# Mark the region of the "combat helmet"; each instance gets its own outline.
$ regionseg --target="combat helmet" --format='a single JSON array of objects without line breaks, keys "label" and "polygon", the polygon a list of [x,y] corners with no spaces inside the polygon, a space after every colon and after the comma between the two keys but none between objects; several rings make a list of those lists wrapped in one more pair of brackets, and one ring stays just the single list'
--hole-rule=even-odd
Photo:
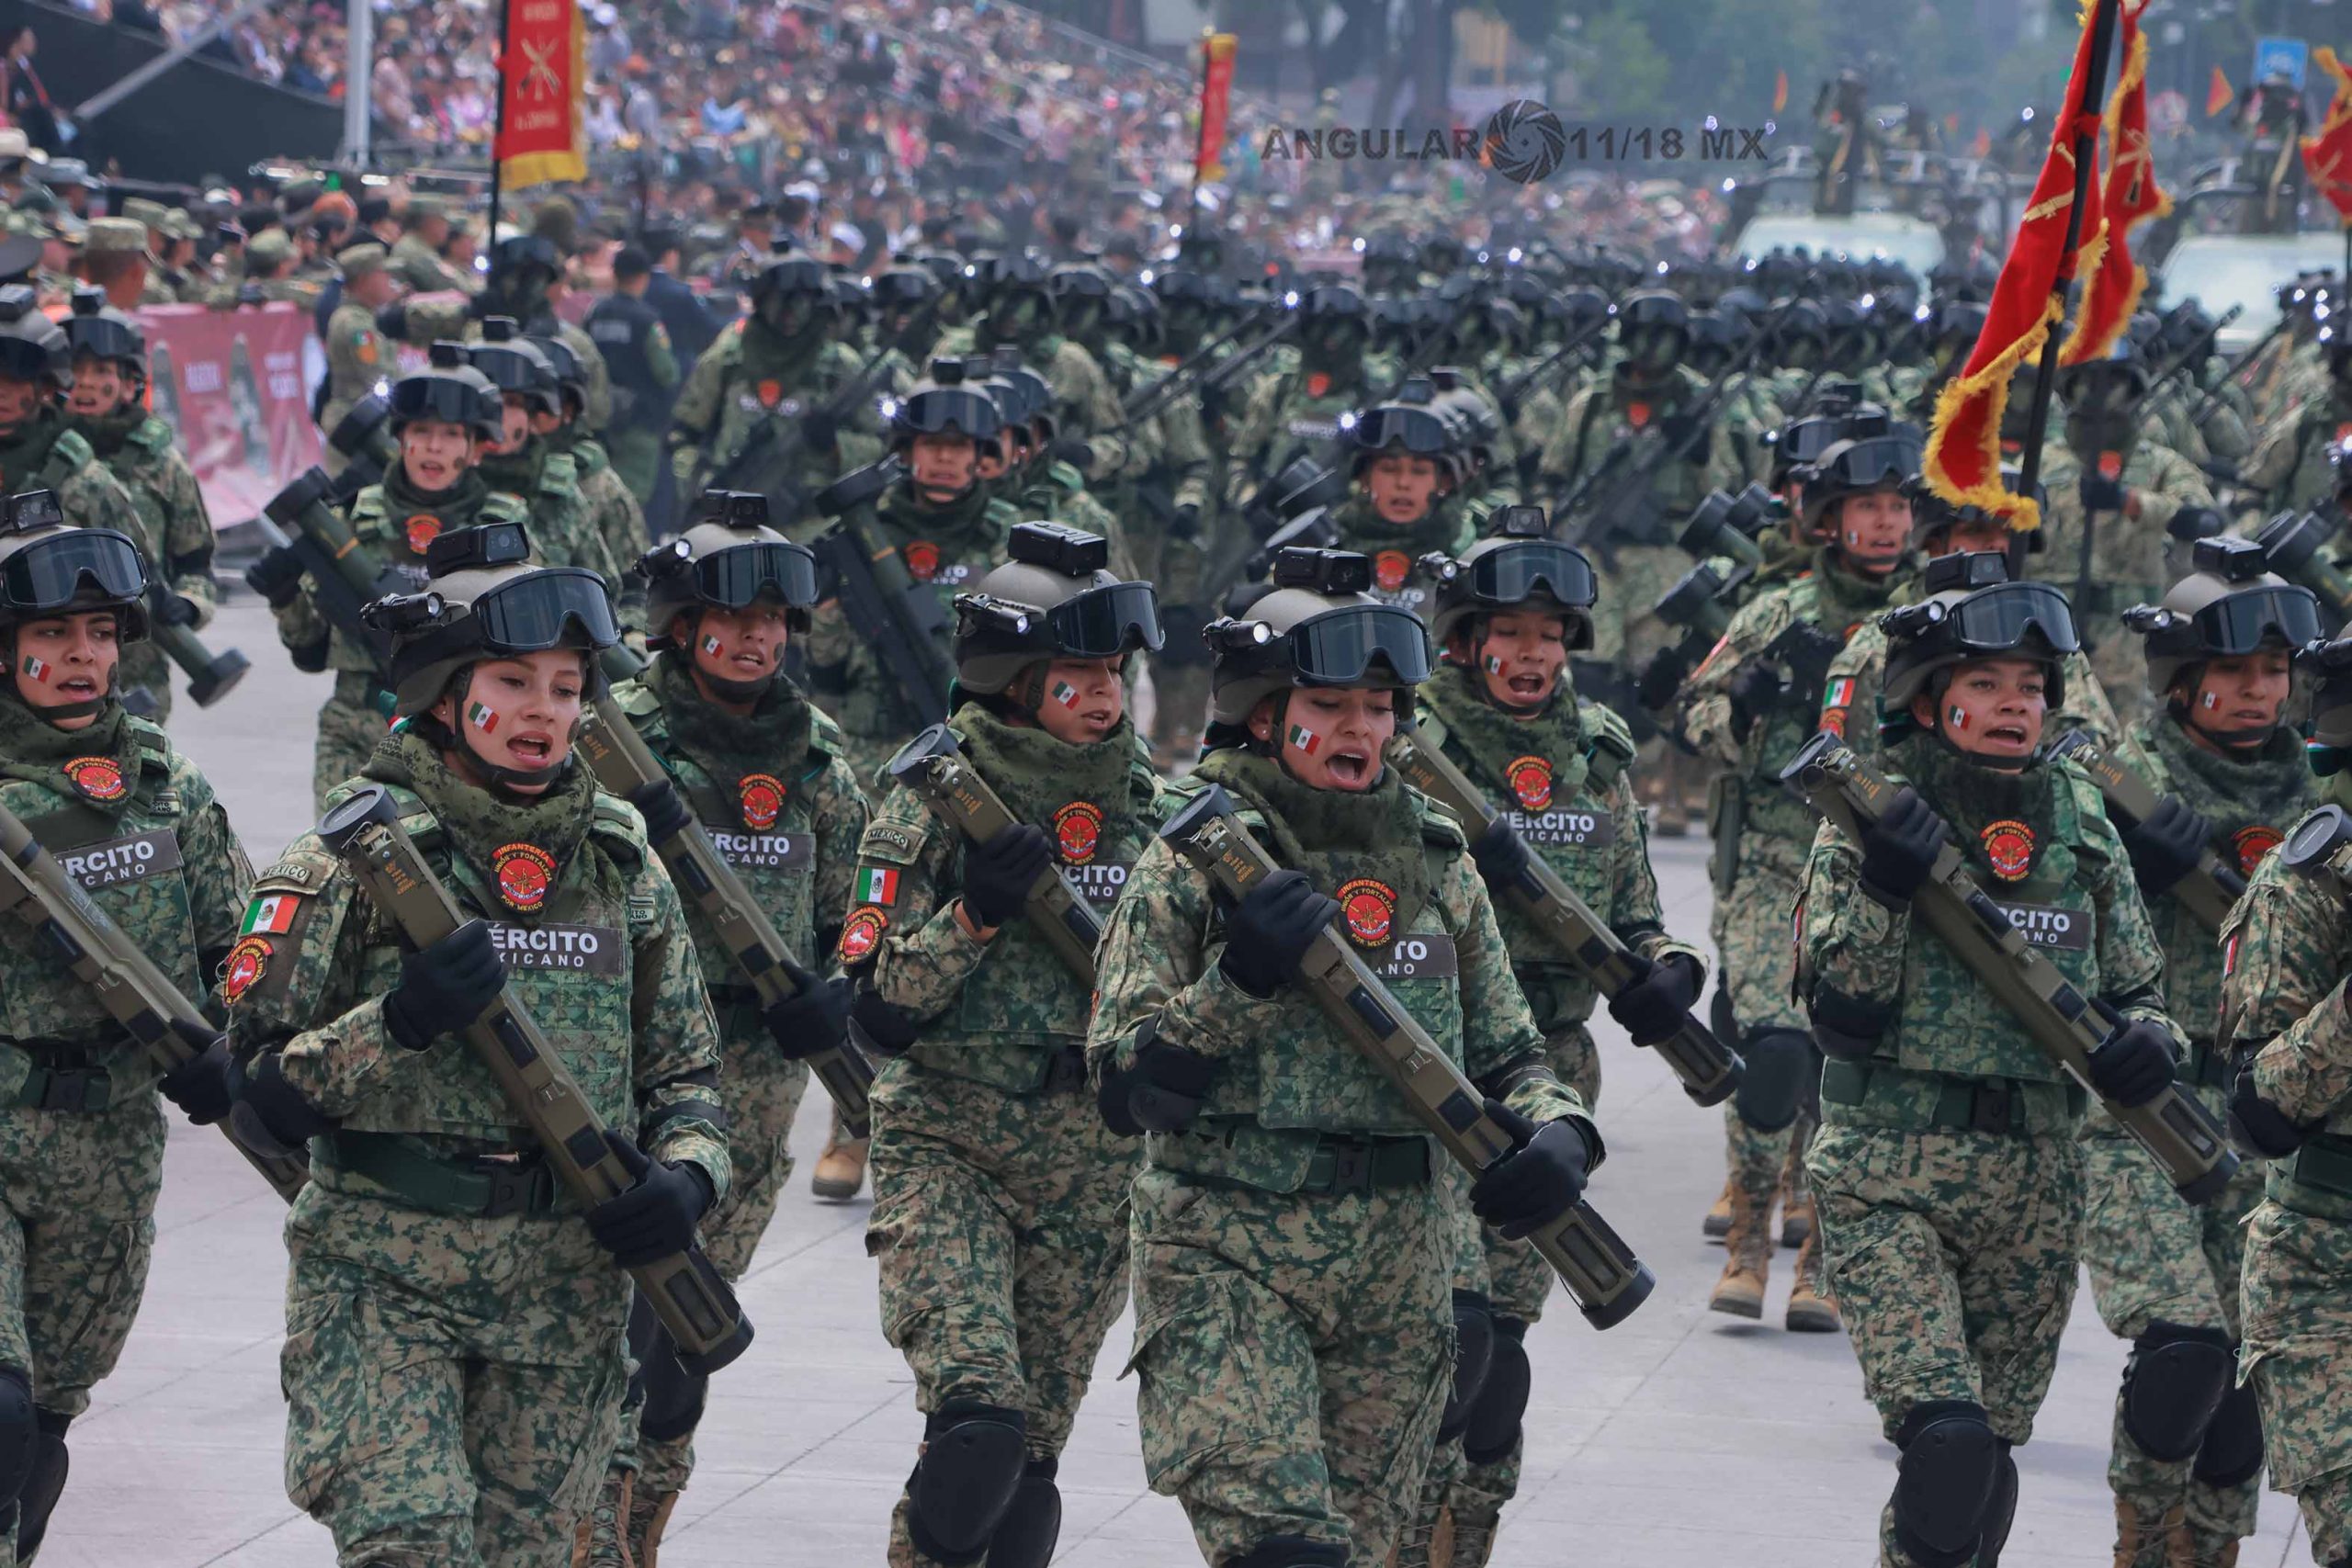
[{"label": "combat helmet", "polygon": [[72,358],[65,332],[39,309],[36,290],[26,284],[0,288],[0,376],[32,382],[48,381],[53,390],[63,391],[72,384]]},{"label": "combat helmet", "polygon": [[[571,648],[585,653],[592,684],[597,677],[596,655],[619,639],[610,595],[602,576],[584,569],[529,565],[529,540],[520,523],[503,522],[443,531],[425,548],[428,584],[424,591],[375,600],[362,614],[369,626],[389,635],[395,713],[414,722],[427,717],[429,709],[454,687],[461,701],[473,666],[483,660]],[[495,784],[527,785],[549,782],[572,761],[568,755],[563,764],[538,770],[510,769],[475,760]],[[455,736],[432,738],[454,745]]]},{"label": "combat helmet", "polygon": [[741,610],[763,598],[785,608],[789,629],[805,632],[819,597],[815,555],[807,547],[789,541],[771,525],[768,498],[757,492],[711,490],[700,497],[690,526],[640,556],[635,570],[647,581],[647,646],[655,652],[676,645],[670,630],[677,617],[707,607]]},{"label": "combat helmet", "polygon": [[503,394],[520,394],[531,412],[560,418],[563,412],[562,391],[556,368],[530,338],[523,336],[513,318],[492,316],[482,321],[482,339],[468,347],[468,362]]},{"label": "combat helmet", "polygon": [[2205,662],[2212,658],[2250,654],[2270,646],[2293,653],[2323,637],[2319,600],[2312,591],[2268,571],[2268,554],[2260,543],[2242,538],[2211,537],[2197,540],[2192,547],[2192,570],[2167,592],[2158,605],[2134,605],[2122,614],[2123,624],[2144,637],[2150,692],[2169,700],[2184,675],[2193,683]]},{"label": "combat helmet", "polygon": [[753,275],[749,288],[753,317],[786,336],[797,336],[821,321],[831,290],[831,272],[822,263],[803,253],[773,252]]},{"label": "combat helmet", "polygon": [[468,344],[442,339],[429,345],[427,368],[401,377],[390,384],[388,399],[391,429],[396,436],[413,421],[426,419],[468,426],[485,441],[501,441],[504,434],[503,400],[498,389],[467,360]]},{"label": "combat helmet", "polygon": [[2010,581],[2005,554],[1988,551],[1948,555],[1928,563],[1921,581],[1921,600],[1886,612],[1879,620],[1889,640],[1881,697],[1883,730],[1894,734],[1909,727],[1908,710],[1914,697],[1930,690],[1936,676],[1971,660],[2007,656],[2040,660],[2047,669],[2046,698],[2052,710],[2064,703],[2064,660],[2081,648],[2069,602],[2054,586],[2036,581]]},{"label": "combat helmet", "polygon": [[1358,412],[1341,422],[1350,437],[1353,472],[1360,477],[1368,465],[1380,457],[1400,454],[1429,457],[1444,468],[1456,449],[1455,431],[1435,406],[1435,389],[1429,378],[1408,378],[1390,400]]},{"label": "combat helmet", "polygon": [[1164,642],[1152,583],[1122,581],[1108,570],[1108,543],[1102,536],[1057,524],[1031,521],[1014,526],[1007,540],[1008,558],[954,601],[958,618],[954,648],[957,688],[965,694],[1002,696],[1030,714],[1046,701],[1046,663],[1054,659],[1112,659],[1139,650],[1158,653]]},{"label": "combat helmet", "polygon": [[944,356],[932,360],[930,379],[917,383],[903,396],[892,401],[885,411],[896,444],[910,444],[916,435],[961,434],[979,443],[994,439],[1002,423],[1002,413],[984,388],[967,381],[965,362],[959,357]]},{"label": "combat helmet", "polygon": [[86,356],[122,367],[132,379],[134,400],[144,387],[148,373],[147,347],[142,326],[130,314],[107,307],[104,292],[96,289],[75,290],[70,314],[63,324],[71,361]]},{"label": "combat helmet", "polygon": [[1811,542],[1830,543],[1826,526],[1831,509],[1851,497],[1876,492],[1898,493],[1908,497],[1917,490],[1925,446],[1916,427],[1898,424],[1879,434],[1842,439],[1823,449],[1804,478],[1801,506],[1804,534]]},{"label": "combat helmet", "polygon": [[[129,536],[111,529],[69,526],[56,494],[45,489],[17,492],[0,503],[0,639],[5,639],[24,620],[110,609],[119,613],[119,640],[126,645],[145,638],[149,629],[146,600],[150,573],[140,547]],[[49,709],[56,716],[74,716],[74,709]],[[13,648],[0,640],[0,656],[13,656]]]},{"label": "combat helmet", "polygon": [[1372,597],[1373,562],[1358,553],[1292,547],[1276,553],[1270,588],[1238,615],[1220,617],[1203,630],[1213,654],[1211,726],[1204,743],[1211,748],[1241,744],[1247,721],[1258,701],[1304,686],[1332,688],[1379,687],[1408,692],[1431,673],[1432,654],[1427,631],[1412,612]]},{"label": "combat helmet", "polygon": [[556,379],[563,409],[562,417],[568,421],[577,419],[585,410],[589,378],[587,368],[573,347],[559,336],[535,334],[526,340],[548,361]]},{"label": "combat helmet", "polygon": [[1454,558],[1434,551],[1419,563],[1436,583],[1430,637],[1442,650],[1465,620],[1524,606],[1564,617],[1566,645],[1570,651],[1586,651],[1595,645],[1591,609],[1597,601],[1597,581],[1588,558],[1551,535],[1548,518],[1541,506],[1521,504],[1498,508],[1495,531]]}]

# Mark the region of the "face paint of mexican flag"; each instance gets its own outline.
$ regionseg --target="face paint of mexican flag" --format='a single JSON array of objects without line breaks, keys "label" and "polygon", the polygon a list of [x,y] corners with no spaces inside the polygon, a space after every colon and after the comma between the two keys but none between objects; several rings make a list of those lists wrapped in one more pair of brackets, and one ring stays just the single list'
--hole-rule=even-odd
[{"label": "face paint of mexican flag", "polygon": [[27,655],[22,661],[23,672],[31,679],[45,685],[51,683],[54,668],[36,656]]},{"label": "face paint of mexican flag", "polygon": [[1080,691],[1067,682],[1057,680],[1052,688],[1051,694],[1054,700],[1066,708],[1075,708],[1082,698]]},{"label": "face paint of mexican flag", "polygon": [[1953,704],[1948,708],[1947,718],[1948,728],[1957,731],[1965,731],[1970,728],[1972,720],[1968,711],[1959,704]]},{"label": "face paint of mexican flag", "polygon": [[700,643],[701,651],[706,654],[715,656],[721,651],[723,645],[718,637],[712,635],[706,635]]},{"label": "face paint of mexican flag", "polygon": [[[2208,689],[2200,694],[2199,702],[2203,708],[2209,711],[2218,708],[2218,694]],[[31,666],[28,660],[28,671]]]},{"label": "face paint of mexican flag", "polygon": [[1323,737],[1301,725],[1293,724],[1288,732],[1288,743],[1304,754],[1312,757],[1319,750]]},{"label": "face paint of mexican flag", "polygon": [[1500,657],[1489,654],[1484,657],[1484,666],[1487,672],[1492,675],[1500,675],[1504,673],[1507,662]]},{"label": "face paint of mexican flag", "polygon": [[501,720],[501,715],[481,703],[475,702],[469,705],[467,716],[468,725],[486,734],[493,733]]}]

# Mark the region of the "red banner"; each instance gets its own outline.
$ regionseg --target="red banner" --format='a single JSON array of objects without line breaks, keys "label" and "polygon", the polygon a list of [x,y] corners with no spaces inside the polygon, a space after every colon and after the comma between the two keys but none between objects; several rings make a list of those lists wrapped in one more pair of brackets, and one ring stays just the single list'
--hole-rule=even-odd
[{"label": "red banner", "polygon": [[503,180],[515,186],[585,179],[584,121],[580,107],[585,80],[584,42],[576,0],[509,0],[506,34],[500,58],[502,101],[494,154],[503,164]]},{"label": "red banner", "polygon": [[1203,42],[1204,66],[1200,107],[1200,123],[1195,157],[1195,181],[1216,180],[1225,172],[1221,159],[1227,138],[1233,65],[1238,40],[1234,34],[1210,34]]},{"label": "red banner", "polygon": [[2301,139],[2301,156],[2314,189],[2330,204],[2344,223],[2352,223],[2352,79],[2332,49],[2323,46],[2314,52],[2312,60],[2334,83],[2334,92],[2319,133]]},{"label": "red banner", "polygon": [[321,457],[321,436],[311,417],[303,361],[312,327],[308,313],[293,304],[277,303],[223,312],[195,305],[145,306],[136,312],[151,346],[153,409],[177,432],[180,448],[193,468],[216,527],[229,527],[258,515],[266,501]]},{"label": "red banner", "polygon": [[2073,329],[2061,348],[2061,364],[2073,365],[2107,356],[2140,303],[2148,281],[2145,268],[2135,263],[2129,249],[2132,231],[2141,223],[2170,213],[2173,202],[2157,184],[2148,128],[2145,81],[2149,45],[2139,20],[2146,0],[2121,0],[2119,15],[2122,73],[2104,119],[2107,162],[2102,204],[2108,225],[2108,243],[2082,288]]}]

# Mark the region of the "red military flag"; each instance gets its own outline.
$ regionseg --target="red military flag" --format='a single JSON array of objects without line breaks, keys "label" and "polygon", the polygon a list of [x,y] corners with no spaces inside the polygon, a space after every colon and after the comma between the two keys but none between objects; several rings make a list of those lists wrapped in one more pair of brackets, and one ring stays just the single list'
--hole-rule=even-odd
[{"label": "red military flag", "polygon": [[2000,425],[2012,376],[2022,364],[2039,355],[2064,312],[2060,285],[2081,270],[2096,271],[2107,243],[2095,164],[2080,184],[2085,207],[2073,250],[2067,244],[2077,185],[2076,138],[2096,143],[2099,118],[2092,96],[2105,62],[2094,53],[2097,12],[2108,0],[2094,0],[2084,8],[2083,27],[2060,112],[2052,117],[2050,148],[1996,284],[1984,324],[1964,367],[1939,395],[1925,456],[1924,475],[1933,492],[1955,505],[1973,505],[2007,517],[2012,529],[2025,533],[2039,526],[2038,507],[2030,499],[2009,492],[2000,477]]},{"label": "red military flag", "polygon": [[586,179],[585,125],[582,107],[586,74],[584,41],[577,0],[510,0],[500,57],[501,100],[493,155],[500,162],[502,182],[514,186]]},{"label": "red military flag", "polygon": [[2149,43],[2139,24],[2146,0],[2121,0],[2120,15],[2122,72],[2104,118],[2107,158],[2102,203],[2108,240],[2096,265],[2086,269],[2073,329],[2061,349],[2061,363],[2071,365],[2106,356],[2124,329],[2147,288],[2147,271],[2133,262],[2129,243],[2132,231],[2142,222],[2169,213],[2173,203],[2155,180],[2148,126],[2145,84]]},{"label": "red military flag", "polygon": [[1195,182],[1218,179],[1224,172],[1222,155],[1227,138],[1230,89],[1238,39],[1230,33],[1214,33],[1204,38],[1204,73],[1195,160]]},{"label": "red military flag", "polygon": [[2233,102],[2235,95],[2222,69],[2217,64],[2212,69],[2205,107],[2205,117],[2211,118],[2222,112]]},{"label": "red military flag", "polygon": [[2301,156],[2313,187],[2338,212],[2340,220],[2352,225],[2352,79],[2332,49],[2323,46],[2314,51],[2313,62],[2335,82],[2335,91],[2319,133],[2301,139]]}]

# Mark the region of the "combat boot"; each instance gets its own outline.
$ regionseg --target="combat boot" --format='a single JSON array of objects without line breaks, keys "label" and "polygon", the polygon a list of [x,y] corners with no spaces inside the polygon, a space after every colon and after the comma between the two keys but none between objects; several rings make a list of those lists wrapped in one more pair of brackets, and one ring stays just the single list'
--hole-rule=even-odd
[{"label": "combat boot", "polygon": [[2218,1538],[2201,1531],[2185,1517],[2166,1530],[2164,1568],[2236,1568],[2241,1543],[2236,1537]]},{"label": "combat boot", "polygon": [[1769,1192],[1761,1197],[1736,1183],[1730,1194],[1730,1223],[1724,1237],[1726,1263],[1709,1301],[1710,1310],[1748,1319],[1760,1320],[1770,1263]]},{"label": "combat boot", "polygon": [[634,1568],[658,1568],[660,1544],[681,1494],[674,1492],[658,1494],[631,1491],[627,1543],[633,1559]]},{"label": "combat boot", "polygon": [[637,1561],[625,1536],[624,1526],[628,1518],[636,1472],[616,1469],[609,1472],[589,1517],[582,1522],[577,1531],[571,1561],[572,1568],[637,1568]]},{"label": "combat boot", "polygon": [[2114,1497],[2117,1525],[2113,1568],[2168,1568],[2170,1544],[2181,1529],[2185,1508],[2178,1504],[2160,1515],[2146,1516],[2126,1497]]},{"label": "combat boot", "polygon": [[820,1201],[844,1203],[855,1198],[865,1181],[869,1145],[868,1139],[848,1139],[836,1133],[829,1140],[813,1168],[811,1184],[812,1194]]},{"label": "combat boot", "polygon": [[1453,1553],[1451,1568],[1485,1568],[1491,1557],[1497,1527],[1493,1522],[1479,1522],[1453,1516]]},{"label": "combat boot", "polygon": [[1784,1247],[1801,1249],[1807,1244],[1815,1230],[1815,1211],[1810,1192],[1801,1188],[1793,1190],[1785,1179],[1777,1195],[1781,1213],[1780,1244]]},{"label": "combat boot", "polygon": [[1818,1229],[1808,1221],[1795,1262],[1795,1276],[1785,1311],[1784,1326],[1791,1332],[1832,1333],[1842,1330],[1842,1321],[1834,1299],[1825,1285]]},{"label": "combat boot", "polygon": [[1707,1239],[1720,1244],[1730,1228],[1733,1196],[1734,1179],[1728,1173],[1724,1187],[1702,1220],[1702,1235]]}]

